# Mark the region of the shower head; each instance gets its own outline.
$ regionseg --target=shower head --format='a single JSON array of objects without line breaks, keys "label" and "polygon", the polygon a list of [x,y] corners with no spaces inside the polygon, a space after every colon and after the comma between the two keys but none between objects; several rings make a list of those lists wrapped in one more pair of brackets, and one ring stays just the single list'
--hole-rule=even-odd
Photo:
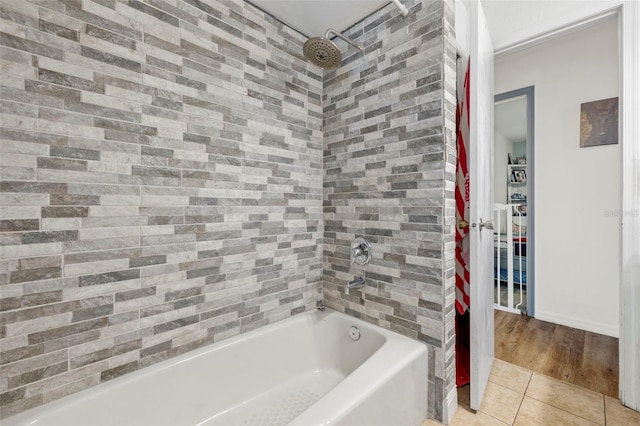
[{"label": "shower head", "polygon": [[305,42],[303,49],[304,56],[312,63],[322,68],[329,69],[337,68],[340,66],[342,58],[340,50],[334,42],[329,39],[330,34],[334,34],[359,50],[363,50],[362,46],[355,43],[343,35],[332,29],[328,29],[324,37],[315,37],[311,38]]},{"label": "shower head", "polygon": [[303,49],[304,56],[312,63],[322,68],[331,69],[339,67],[342,59],[340,50],[331,40],[321,37],[313,37],[305,42]]}]

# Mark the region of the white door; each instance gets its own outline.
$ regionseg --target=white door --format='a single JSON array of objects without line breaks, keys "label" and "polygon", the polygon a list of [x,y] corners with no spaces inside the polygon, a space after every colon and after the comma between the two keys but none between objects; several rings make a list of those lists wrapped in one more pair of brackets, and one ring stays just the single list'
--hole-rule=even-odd
[{"label": "white door", "polygon": [[472,0],[469,4],[470,32],[470,136],[469,142],[470,216],[471,229],[469,233],[470,243],[470,342],[471,346],[470,405],[472,409],[479,409],[484,394],[494,357],[493,274],[493,230],[483,224],[489,222],[493,225],[493,109],[494,105],[493,80],[493,47],[481,2]]}]

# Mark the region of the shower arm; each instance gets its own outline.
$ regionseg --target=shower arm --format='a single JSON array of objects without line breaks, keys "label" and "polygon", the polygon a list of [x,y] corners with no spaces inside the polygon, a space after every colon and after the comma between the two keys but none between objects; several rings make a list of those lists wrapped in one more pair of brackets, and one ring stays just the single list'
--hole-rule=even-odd
[{"label": "shower arm", "polygon": [[392,1],[399,10],[402,15],[406,17],[407,16],[409,12],[407,8],[399,1],[401,0],[392,0]]},{"label": "shower arm", "polygon": [[328,40],[330,40],[330,34],[333,34],[351,45],[361,51],[363,50],[363,46],[354,42],[340,33],[335,30],[331,28],[326,31],[324,38]]}]

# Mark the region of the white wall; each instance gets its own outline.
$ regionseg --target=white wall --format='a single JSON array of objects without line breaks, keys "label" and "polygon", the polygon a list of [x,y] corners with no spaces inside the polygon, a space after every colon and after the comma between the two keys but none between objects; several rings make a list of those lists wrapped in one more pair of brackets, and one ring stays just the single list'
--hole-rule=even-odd
[{"label": "white wall", "polygon": [[457,53],[464,58],[468,57],[470,47],[469,30],[470,23],[469,18],[469,0],[455,0],[455,20],[456,42]]},{"label": "white wall", "polygon": [[536,318],[613,336],[618,336],[619,320],[619,219],[616,214],[620,205],[620,145],[579,148],[580,103],[618,96],[618,72],[617,21],[612,19],[604,23],[495,60],[495,82],[496,94],[528,86],[535,86],[536,280]]}]

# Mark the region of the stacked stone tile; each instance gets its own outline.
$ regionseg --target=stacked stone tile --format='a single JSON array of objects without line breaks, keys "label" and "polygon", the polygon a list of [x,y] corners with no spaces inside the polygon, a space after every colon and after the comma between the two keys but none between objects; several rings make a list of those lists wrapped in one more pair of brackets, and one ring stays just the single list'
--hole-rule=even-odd
[{"label": "stacked stone tile", "polygon": [[[402,17],[393,6],[383,9],[351,28],[346,35],[364,44],[364,52],[357,53],[342,43],[343,50],[353,52],[337,70],[325,73],[323,93],[324,127],[324,293],[326,305],[426,343],[430,354],[429,384],[431,417],[442,420],[445,399],[455,397],[453,244],[455,157],[455,35],[453,31],[453,2],[446,5],[439,1],[405,2],[411,11],[408,17]],[[363,236],[374,244],[373,260],[365,266],[350,265],[350,243],[355,236]],[[344,285],[355,276],[363,276],[368,284],[361,290],[345,294]]]},{"label": "stacked stone tile", "polygon": [[[405,19],[391,4],[351,28],[346,35],[366,45],[362,54],[341,43],[343,67],[327,73],[307,63],[301,54],[305,37],[242,0],[32,0],[0,2],[0,105],[2,114],[0,136],[0,416],[5,417],[180,354],[315,307],[317,298],[323,295],[326,305],[425,342],[430,349],[430,416],[441,420],[442,408],[455,392],[453,352],[453,186],[455,171],[455,56],[452,0],[405,0],[411,12]],[[349,265],[349,243],[356,234],[374,242],[374,259],[363,268]],[[344,295],[344,283],[360,275],[368,280],[365,289]]]},{"label": "stacked stone tile", "polygon": [[321,279],[322,201],[321,74],[300,55],[305,37],[242,1],[69,1],[2,1],[0,104],[2,108],[0,209],[2,237],[0,324],[0,411],[4,417],[196,348],[315,307]]}]

